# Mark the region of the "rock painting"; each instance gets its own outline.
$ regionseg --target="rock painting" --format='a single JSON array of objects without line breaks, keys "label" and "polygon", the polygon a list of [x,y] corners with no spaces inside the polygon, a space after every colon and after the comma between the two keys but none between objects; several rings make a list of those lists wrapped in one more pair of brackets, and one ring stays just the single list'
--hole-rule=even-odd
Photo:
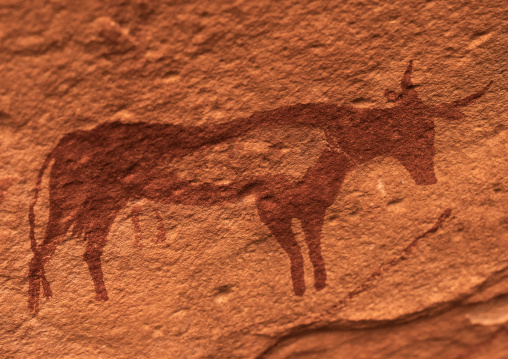
[{"label": "rock painting", "polygon": [[[87,131],[76,131],[65,135],[47,156],[38,175],[34,197],[29,212],[31,247],[34,255],[29,264],[29,310],[36,314],[39,310],[40,286],[45,297],[52,297],[50,284],[45,275],[44,267],[71,228],[73,236],[83,236],[87,243],[83,258],[88,265],[95,288],[96,300],[108,300],[108,295],[103,276],[101,257],[112,225],[117,215],[132,201],[143,199],[159,203],[201,206],[219,205],[249,195],[255,195],[259,218],[289,257],[291,279],[295,295],[302,296],[305,291],[303,256],[292,229],[292,219],[298,219],[301,223],[314,271],[314,288],[319,291],[326,286],[326,268],[321,252],[320,238],[326,210],[334,203],[346,175],[356,167],[379,156],[390,156],[400,161],[418,185],[431,185],[437,182],[434,170],[434,119],[438,117],[448,120],[463,118],[460,108],[470,104],[479,98],[488,90],[490,83],[480,91],[457,101],[430,106],[422,102],[411,79],[413,65],[411,60],[402,78],[399,92],[386,90],[385,96],[394,106],[385,108],[358,108],[330,103],[299,104],[255,113],[250,116],[223,123],[198,126],[188,126],[169,124],[107,122]],[[173,162],[198,150],[236,139],[255,129],[283,126],[297,126],[321,129],[324,133],[328,145],[316,161],[299,180],[283,174],[250,176],[240,174],[224,184],[191,182],[182,178],[177,171],[168,171]],[[38,245],[35,238],[35,205],[42,186],[43,174],[49,167],[49,217],[43,240]],[[132,213],[134,226],[139,236],[139,208],[135,207]],[[164,226],[157,210],[159,240],[164,240]]]}]

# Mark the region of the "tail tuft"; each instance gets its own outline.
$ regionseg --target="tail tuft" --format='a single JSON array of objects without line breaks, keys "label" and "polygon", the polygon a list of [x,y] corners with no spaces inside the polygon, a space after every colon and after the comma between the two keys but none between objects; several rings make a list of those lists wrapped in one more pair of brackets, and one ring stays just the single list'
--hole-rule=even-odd
[{"label": "tail tuft", "polygon": [[35,237],[35,207],[42,184],[42,178],[45,171],[53,158],[54,150],[48,154],[38,174],[35,190],[34,198],[32,200],[29,207],[29,213],[30,235],[29,233],[30,238],[31,248],[35,254],[37,250],[37,243]]}]

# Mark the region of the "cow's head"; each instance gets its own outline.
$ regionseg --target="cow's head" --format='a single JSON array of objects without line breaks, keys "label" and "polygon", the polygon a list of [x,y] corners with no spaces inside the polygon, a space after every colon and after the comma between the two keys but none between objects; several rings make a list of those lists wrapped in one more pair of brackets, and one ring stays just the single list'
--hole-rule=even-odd
[{"label": "cow's head", "polygon": [[463,99],[447,104],[442,104],[435,106],[426,106],[419,98],[411,79],[412,61],[410,61],[401,82],[401,92],[398,94],[392,91],[386,90],[385,95],[389,102],[394,102],[393,115],[390,120],[392,124],[391,129],[393,133],[390,140],[392,147],[390,155],[398,159],[411,175],[418,185],[427,185],[436,183],[433,160],[435,152],[434,147],[434,118],[439,117],[452,120],[459,119],[465,116],[458,109],[471,103],[483,95],[488,89],[492,82],[480,91]]},{"label": "cow's head", "polygon": [[448,119],[457,119],[463,116],[459,108],[468,105],[483,95],[487,90],[490,84],[480,91],[461,100],[435,106],[429,106],[423,103],[419,97],[411,78],[412,72],[412,61],[410,61],[402,78],[400,92],[386,90],[385,95],[389,102],[393,102],[394,106],[390,108],[376,109],[359,109],[349,106],[341,106],[337,114],[338,121],[331,122],[325,132],[328,143],[345,151],[355,163],[364,163],[378,156],[390,156],[395,158],[407,169],[417,185],[429,185],[437,182],[434,170],[434,140],[435,134],[434,117],[442,117]]},{"label": "cow's head", "polygon": [[428,107],[423,104],[417,93],[416,88],[411,79],[413,62],[410,60],[401,81],[401,92],[397,93],[389,90],[385,90],[385,96],[389,102],[394,102],[395,106],[391,110],[390,116],[387,120],[390,125],[387,136],[387,142],[390,144],[391,148],[388,154],[398,160],[408,171],[417,185],[426,185],[435,184],[437,181],[434,170],[434,157],[435,153],[434,144],[434,140],[435,134],[433,116],[429,115]]}]

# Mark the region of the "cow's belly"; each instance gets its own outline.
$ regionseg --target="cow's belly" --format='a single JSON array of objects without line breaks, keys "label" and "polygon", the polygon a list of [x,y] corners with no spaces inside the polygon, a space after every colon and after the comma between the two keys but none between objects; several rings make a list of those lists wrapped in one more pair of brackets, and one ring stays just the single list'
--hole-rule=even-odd
[{"label": "cow's belly", "polygon": [[250,136],[233,141],[202,148],[179,158],[174,158],[149,185],[145,187],[143,196],[158,202],[175,203],[195,205],[211,205],[234,201],[248,195],[266,191],[277,182],[297,181],[304,175],[308,168],[314,164],[324,147],[325,143],[321,131],[304,128],[286,129],[267,132],[254,132]]},{"label": "cow's belly", "polygon": [[228,183],[241,178],[261,178],[267,176],[283,174],[296,178],[301,178],[310,166],[314,164],[325,146],[324,136],[321,130],[305,128],[281,128],[268,131],[258,130],[245,137],[236,140],[207,147],[197,150],[183,157],[174,159],[171,163],[171,171],[177,174],[180,179],[197,183]]}]

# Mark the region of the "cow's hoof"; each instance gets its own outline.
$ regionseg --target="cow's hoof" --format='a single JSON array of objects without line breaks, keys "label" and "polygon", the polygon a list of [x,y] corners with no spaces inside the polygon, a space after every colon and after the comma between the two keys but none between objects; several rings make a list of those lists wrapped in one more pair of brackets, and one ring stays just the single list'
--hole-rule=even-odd
[{"label": "cow's hoof", "polygon": [[295,285],[294,290],[294,294],[297,296],[303,296],[305,292],[305,286],[300,286],[296,287]]},{"label": "cow's hoof", "polygon": [[46,299],[50,299],[53,296],[51,288],[48,286],[44,286],[43,289],[43,295]]},{"label": "cow's hoof", "polygon": [[30,313],[35,316],[39,311],[39,302],[38,298],[35,298],[31,297],[28,302],[28,308]]},{"label": "cow's hoof", "polygon": [[101,301],[103,302],[109,300],[109,298],[107,292],[102,292],[97,294],[96,295],[96,299],[97,301]]},{"label": "cow's hoof", "polygon": [[324,281],[318,281],[320,282],[315,282],[315,286],[314,284],[316,290],[319,291],[325,288],[326,286],[326,282]]},{"label": "cow's hoof", "polygon": [[320,268],[320,270],[317,270],[315,271],[314,284],[315,289],[318,291],[322,290],[326,285],[326,281],[327,277],[326,272],[324,268]]}]

